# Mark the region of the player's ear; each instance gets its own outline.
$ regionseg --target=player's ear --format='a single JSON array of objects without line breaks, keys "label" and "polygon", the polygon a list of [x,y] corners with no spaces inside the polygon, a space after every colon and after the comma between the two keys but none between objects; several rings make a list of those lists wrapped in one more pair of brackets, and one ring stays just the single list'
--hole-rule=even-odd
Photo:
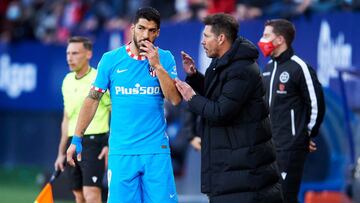
[{"label": "player's ear", "polygon": [[225,40],[226,37],[225,36],[222,32],[217,38],[218,44],[219,45],[223,44]]},{"label": "player's ear", "polygon": [[90,60],[92,58],[93,54],[93,52],[89,50],[88,52],[87,50],[87,59]]},{"label": "player's ear", "polygon": [[160,29],[158,29],[156,35],[156,37],[159,37],[160,33]]},{"label": "player's ear", "polygon": [[275,42],[277,46],[282,45],[280,44],[286,43],[286,42],[285,38],[281,35],[280,34],[277,38],[276,42]]},{"label": "player's ear", "polygon": [[135,24],[131,24],[130,30],[133,35],[135,31]]}]

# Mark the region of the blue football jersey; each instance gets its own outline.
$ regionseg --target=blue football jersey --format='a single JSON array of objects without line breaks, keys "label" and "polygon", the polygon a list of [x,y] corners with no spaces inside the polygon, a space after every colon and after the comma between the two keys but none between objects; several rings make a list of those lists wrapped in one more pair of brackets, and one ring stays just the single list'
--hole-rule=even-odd
[{"label": "blue football jersey", "polygon": [[[144,56],[137,56],[131,53],[129,45],[127,45],[106,53],[102,57],[98,65],[98,71],[96,79],[93,85],[94,89],[104,92],[107,88],[110,92],[112,106],[109,145],[109,154],[122,154],[126,155],[139,154],[169,153],[169,141],[165,132],[166,128],[166,122],[164,114],[164,96],[161,90],[160,83],[148,61]],[[159,54],[160,62],[171,78],[177,77],[176,66],[174,58],[170,51],[163,50],[159,48]]]}]

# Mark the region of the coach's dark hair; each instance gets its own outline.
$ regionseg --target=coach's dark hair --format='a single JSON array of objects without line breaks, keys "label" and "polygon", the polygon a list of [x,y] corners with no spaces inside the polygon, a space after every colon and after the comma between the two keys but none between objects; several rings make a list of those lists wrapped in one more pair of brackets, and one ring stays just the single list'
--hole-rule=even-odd
[{"label": "coach's dark hair", "polygon": [[88,50],[92,51],[92,45],[93,47],[91,40],[89,38],[81,36],[72,36],[74,37],[70,37],[68,40],[68,44],[71,43],[83,43],[84,48]]},{"label": "coach's dark hair", "polygon": [[272,19],[274,20],[269,20],[265,22],[265,26],[269,26],[273,27],[273,31],[276,35],[280,35],[284,37],[286,41],[287,46],[290,47],[295,37],[295,28],[293,24],[289,21],[284,19]]},{"label": "coach's dark hair", "polygon": [[222,33],[223,34],[231,41],[231,43],[235,41],[236,40],[239,29],[239,24],[236,20],[235,18],[228,14],[220,13],[221,14],[216,14],[210,15],[204,18],[203,23],[206,25],[212,26],[212,32],[218,36]]},{"label": "coach's dark hair", "polygon": [[136,13],[133,19],[133,23],[135,24],[140,20],[138,19],[143,18],[149,21],[153,21],[157,24],[158,30],[160,27],[160,14],[155,8],[149,7],[145,7],[143,8],[139,8]]}]

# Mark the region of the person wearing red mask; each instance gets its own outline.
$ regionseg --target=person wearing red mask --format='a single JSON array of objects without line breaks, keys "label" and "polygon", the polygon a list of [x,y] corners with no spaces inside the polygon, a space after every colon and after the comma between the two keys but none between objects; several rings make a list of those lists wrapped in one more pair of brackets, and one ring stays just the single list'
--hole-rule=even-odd
[{"label": "person wearing red mask", "polygon": [[264,56],[271,56],[271,60],[266,66],[263,73],[263,78],[266,89],[266,100],[269,104],[272,131],[277,153],[277,160],[282,178],[281,181],[283,192],[285,203],[296,203],[301,181],[305,161],[308,153],[316,150],[316,144],[310,139],[317,135],[324,116],[325,110],[324,98],[322,88],[315,71],[306,63],[302,59],[295,55],[291,45],[295,36],[295,26],[284,18],[266,21],[263,35],[258,44],[259,47]]}]

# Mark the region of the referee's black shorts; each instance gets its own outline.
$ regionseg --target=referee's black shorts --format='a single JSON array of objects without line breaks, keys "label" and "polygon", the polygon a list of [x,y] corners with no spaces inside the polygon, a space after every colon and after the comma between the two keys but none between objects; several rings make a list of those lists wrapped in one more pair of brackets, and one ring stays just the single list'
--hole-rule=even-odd
[{"label": "referee's black shorts", "polygon": [[[107,146],[108,138],[107,132],[100,134],[91,134],[83,136],[82,145],[83,147],[81,155],[82,158],[80,162],[78,162],[75,154],[74,158],[76,166],[74,167],[67,165],[66,169],[72,190],[78,190],[85,186],[93,186],[102,187],[103,179],[105,172],[105,159],[98,160],[98,157],[103,147]],[[68,141],[67,146],[69,146],[71,142],[71,137]]]}]

